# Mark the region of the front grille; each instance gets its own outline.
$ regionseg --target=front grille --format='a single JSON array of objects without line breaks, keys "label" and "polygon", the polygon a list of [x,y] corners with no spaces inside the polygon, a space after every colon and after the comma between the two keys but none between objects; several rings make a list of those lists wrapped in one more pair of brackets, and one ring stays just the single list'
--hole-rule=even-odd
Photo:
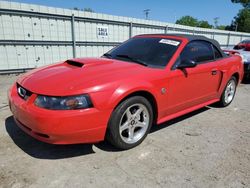
[{"label": "front grille", "polygon": [[25,100],[27,100],[32,94],[32,92],[26,89],[19,84],[17,82],[17,92],[20,97]]}]

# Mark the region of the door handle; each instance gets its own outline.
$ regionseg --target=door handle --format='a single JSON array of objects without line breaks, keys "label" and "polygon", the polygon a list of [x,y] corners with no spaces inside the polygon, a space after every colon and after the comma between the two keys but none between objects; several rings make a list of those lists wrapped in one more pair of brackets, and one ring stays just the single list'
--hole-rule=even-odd
[{"label": "door handle", "polygon": [[211,73],[213,75],[217,75],[217,70],[212,70]]}]

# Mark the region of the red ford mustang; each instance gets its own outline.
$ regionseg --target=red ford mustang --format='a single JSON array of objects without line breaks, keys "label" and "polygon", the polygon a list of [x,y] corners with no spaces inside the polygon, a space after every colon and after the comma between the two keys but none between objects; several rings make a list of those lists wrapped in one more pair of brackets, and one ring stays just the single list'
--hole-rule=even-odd
[{"label": "red ford mustang", "polygon": [[243,66],[241,57],[236,55],[227,56],[220,48],[217,42],[201,36],[183,35],[169,35],[157,34],[155,35],[144,35],[136,36],[105,54],[100,58],[78,58],[40,68],[29,72],[18,79],[9,92],[9,98],[10,108],[19,127],[25,132],[39,140],[50,143],[57,144],[90,143],[98,142],[106,139],[112,144],[122,149],[128,149],[136,146],[144,140],[153,124],[158,124],[216,102],[223,106],[229,105],[234,97],[237,84],[241,81],[243,74]]}]

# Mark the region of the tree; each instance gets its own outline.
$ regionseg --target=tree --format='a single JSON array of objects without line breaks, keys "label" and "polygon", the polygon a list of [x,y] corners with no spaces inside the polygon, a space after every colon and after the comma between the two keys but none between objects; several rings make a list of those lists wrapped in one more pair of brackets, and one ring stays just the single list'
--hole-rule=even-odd
[{"label": "tree", "polygon": [[74,7],[73,10],[80,11],[80,9],[76,7]]},{"label": "tree", "polygon": [[234,19],[231,25],[231,29],[234,30],[240,31],[243,32],[250,32],[250,9],[244,8],[243,10],[242,8]]},{"label": "tree", "polygon": [[176,21],[176,24],[184,25],[196,27],[198,24],[198,20],[197,19],[190,16],[184,16],[182,17]]},{"label": "tree", "polygon": [[225,29],[229,26],[224,25],[220,25],[215,28],[221,30],[227,30]]},{"label": "tree", "polygon": [[231,0],[231,2],[236,3],[240,3],[244,8],[238,11],[240,12],[235,16],[233,21],[232,22],[230,26],[226,27],[226,29],[236,31],[246,32],[250,32],[250,0]]},{"label": "tree", "polygon": [[230,0],[234,3],[238,3],[243,4],[241,5],[245,8],[250,8],[250,0]]},{"label": "tree", "polygon": [[184,16],[182,17],[176,21],[176,24],[185,25],[195,27],[208,28],[212,28],[212,24],[211,26],[207,21],[201,20],[197,20],[199,19],[194,18],[191,16]]},{"label": "tree", "polygon": [[79,9],[81,8],[74,7],[73,10],[80,11],[93,12],[94,12],[93,9],[89,8]]},{"label": "tree", "polygon": [[214,27],[207,22],[207,21],[202,20],[198,22],[198,27],[205,28],[210,28]]},{"label": "tree", "polygon": [[90,8],[84,8],[83,11],[90,12],[94,12],[94,10]]},{"label": "tree", "polygon": [[218,26],[219,21],[219,17],[215,17],[214,20],[214,27],[217,28]]}]

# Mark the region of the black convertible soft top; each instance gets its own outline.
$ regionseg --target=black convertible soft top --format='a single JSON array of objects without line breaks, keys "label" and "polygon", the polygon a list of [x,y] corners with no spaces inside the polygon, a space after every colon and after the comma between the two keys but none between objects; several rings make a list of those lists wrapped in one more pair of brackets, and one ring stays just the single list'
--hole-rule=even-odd
[{"label": "black convertible soft top", "polygon": [[167,37],[170,36],[174,36],[188,39],[190,41],[188,42],[200,40],[209,42],[213,44],[221,53],[223,57],[227,57],[227,56],[223,51],[220,46],[220,45],[216,40],[205,37],[206,36],[198,35],[182,34],[176,34],[172,33],[174,34],[144,34],[139,36],[149,36],[147,35],[163,36]]}]

